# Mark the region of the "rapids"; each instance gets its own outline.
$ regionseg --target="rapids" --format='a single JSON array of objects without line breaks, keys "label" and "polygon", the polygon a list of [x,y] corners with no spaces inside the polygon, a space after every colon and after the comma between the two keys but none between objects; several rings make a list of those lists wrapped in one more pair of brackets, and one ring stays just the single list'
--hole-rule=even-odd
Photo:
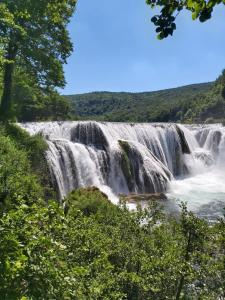
[{"label": "rapids", "polygon": [[190,209],[205,217],[218,217],[222,212],[222,208],[225,204],[225,186],[224,182],[225,168],[225,128],[220,125],[190,125],[137,123],[117,123],[86,121],[58,122],[26,123],[19,125],[32,134],[40,134],[45,137],[49,146],[46,156],[52,180],[57,190],[60,200],[72,190],[80,187],[95,186],[108,195],[112,202],[117,203],[119,194],[142,193],[153,193],[162,192],[167,193],[170,202],[175,208],[180,201],[186,201]]}]

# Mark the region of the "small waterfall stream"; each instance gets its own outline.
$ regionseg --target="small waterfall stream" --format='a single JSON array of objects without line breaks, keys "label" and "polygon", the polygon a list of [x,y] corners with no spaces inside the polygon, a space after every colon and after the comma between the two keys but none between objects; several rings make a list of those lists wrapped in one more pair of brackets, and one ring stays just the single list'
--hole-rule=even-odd
[{"label": "small waterfall stream", "polygon": [[[223,170],[225,170],[225,128],[220,125],[192,125],[186,126],[174,124],[147,124],[115,123],[87,121],[78,121],[74,122],[48,122],[19,124],[31,134],[42,134],[46,139],[49,145],[49,149],[46,154],[52,179],[56,184],[60,198],[64,197],[72,190],[80,187],[95,186],[108,195],[111,200],[116,204],[119,194],[167,192],[170,197],[192,202],[188,195],[192,194],[190,190],[195,194],[191,196],[196,199],[197,188],[204,198],[204,188],[210,186],[209,182],[216,180],[219,191],[215,190],[215,194],[219,194],[219,201],[225,202],[225,194]],[[200,201],[195,199],[195,205]],[[212,193],[213,187],[209,187]]]}]

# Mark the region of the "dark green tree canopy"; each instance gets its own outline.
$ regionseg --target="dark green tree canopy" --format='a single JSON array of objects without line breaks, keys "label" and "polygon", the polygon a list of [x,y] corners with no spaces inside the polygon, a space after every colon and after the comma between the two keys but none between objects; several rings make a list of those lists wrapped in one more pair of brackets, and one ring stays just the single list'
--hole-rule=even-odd
[{"label": "dark green tree canopy", "polygon": [[0,66],[2,67],[4,75],[3,82],[3,94],[1,104],[1,114],[10,109],[12,92],[12,79],[15,66],[20,66],[29,74],[35,77],[41,87],[46,88],[54,86],[64,87],[65,83],[63,71],[63,65],[66,61],[72,50],[72,45],[67,28],[67,26],[74,11],[76,3],[76,0],[18,0],[2,0],[0,4]]},{"label": "dark green tree canopy", "polygon": [[19,0],[15,1],[9,0],[2,0],[0,6],[0,27],[1,49],[5,54],[5,58],[22,65],[37,76],[42,84],[51,84],[59,86],[63,86],[65,82],[62,71],[62,64],[65,63],[72,50],[72,45],[66,27],[74,11],[76,0],[54,0],[50,1],[44,0]]},{"label": "dark green tree canopy", "polygon": [[225,0],[146,0],[146,3],[153,8],[159,7],[161,9],[159,14],[154,16],[152,19],[152,21],[156,27],[156,31],[158,34],[158,38],[161,39],[168,37],[169,35],[173,35],[173,33],[176,28],[176,18],[182,10],[187,10],[191,12],[193,20],[199,20],[200,22],[204,22],[211,18],[212,13],[215,6],[221,4],[225,4]]}]

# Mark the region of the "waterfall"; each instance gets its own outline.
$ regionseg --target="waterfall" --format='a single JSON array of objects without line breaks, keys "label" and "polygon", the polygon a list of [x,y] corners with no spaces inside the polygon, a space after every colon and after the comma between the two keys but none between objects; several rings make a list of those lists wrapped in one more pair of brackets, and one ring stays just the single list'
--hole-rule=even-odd
[{"label": "waterfall", "polygon": [[174,180],[170,182],[167,195],[169,199],[177,200],[173,202],[173,208],[180,209],[176,206],[181,202],[185,202],[189,210],[195,212],[198,216],[203,217],[213,222],[224,215],[225,199],[225,186],[224,182],[225,174],[225,128],[219,124],[214,124],[212,125],[192,125],[186,126],[186,134],[190,135],[198,143],[197,145],[192,142],[193,147],[191,150],[191,155],[185,158],[190,172],[186,178]]},{"label": "waterfall", "polygon": [[56,186],[60,198],[64,197],[72,190],[80,187],[95,186],[108,195],[112,201],[116,203],[118,194],[166,192],[170,183],[177,178],[184,178],[200,172],[207,172],[208,168],[224,162],[225,148],[225,130],[221,125],[187,126],[175,124],[152,124],[144,123],[140,124],[99,122],[91,121],[76,121],[72,122],[48,122],[19,124],[31,134],[41,134],[47,141],[49,148],[46,155],[52,179]]}]

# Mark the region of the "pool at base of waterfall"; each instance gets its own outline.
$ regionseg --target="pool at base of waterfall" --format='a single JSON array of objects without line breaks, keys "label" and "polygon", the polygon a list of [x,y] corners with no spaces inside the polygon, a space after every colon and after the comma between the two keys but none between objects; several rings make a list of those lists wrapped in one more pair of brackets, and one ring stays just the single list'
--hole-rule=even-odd
[{"label": "pool at base of waterfall", "polygon": [[220,171],[219,169],[214,169],[207,172],[195,175],[191,177],[174,180],[170,183],[167,195],[168,199],[166,206],[170,212],[175,212],[179,211],[179,206],[182,202],[186,203],[188,209],[196,213],[199,217],[203,217],[212,222],[223,216],[225,212],[225,185],[224,181],[225,175],[224,171]]}]

